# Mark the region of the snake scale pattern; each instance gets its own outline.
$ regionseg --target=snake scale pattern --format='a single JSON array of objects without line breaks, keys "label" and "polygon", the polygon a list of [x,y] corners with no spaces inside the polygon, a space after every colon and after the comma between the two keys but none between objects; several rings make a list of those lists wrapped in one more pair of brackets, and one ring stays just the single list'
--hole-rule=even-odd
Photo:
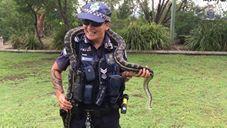
[{"label": "snake scale pattern", "polygon": [[[114,58],[116,62],[121,68],[125,70],[135,72],[133,73],[138,73],[140,69],[146,68],[150,73],[150,77],[144,79],[143,87],[146,94],[148,98],[148,102],[149,108],[151,108],[152,98],[152,96],[151,91],[150,91],[148,86],[150,81],[153,77],[154,74],[152,70],[146,67],[136,64],[130,63],[125,60],[123,56],[126,48],[126,44],[121,36],[111,30],[110,30],[106,32],[112,40],[114,40],[116,46],[117,46],[115,51],[114,54]],[[66,51],[69,55],[70,63],[70,65],[72,65],[76,63],[76,59],[77,57],[73,43],[70,42],[73,42],[75,35],[82,34],[83,32],[83,28],[81,27],[77,27],[68,31],[65,36],[64,41]],[[69,128],[71,117],[71,112],[68,112],[67,116],[65,120],[65,125],[64,123],[65,128]]]}]

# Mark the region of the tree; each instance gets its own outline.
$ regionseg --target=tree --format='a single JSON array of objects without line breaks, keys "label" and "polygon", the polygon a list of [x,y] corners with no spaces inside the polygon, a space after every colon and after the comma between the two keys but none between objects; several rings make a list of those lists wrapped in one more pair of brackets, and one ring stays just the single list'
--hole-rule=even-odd
[{"label": "tree", "polygon": [[41,39],[44,35],[43,36],[44,30],[44,22],[45,14],[45,10],[44,6],[46,1],[44,0],[22,0],[18,1],[16,0],[17,4],[19,7],[19,11],[25,13],[30,14],[33,18],[35,33],[41,45],[43,45],[43,43]]},{"label": "tree", "polygon": [[15,24],[15,21],[19,20],[18,19],[18,15],[19,15],[16,11],[16,3],[12,0],[3,0],[1,1],[0,2],[0,36],[4,36],[2,37],[6,40],[8,40],[11,34],[15,32],[15,29],[18,29],[19,25],[20,27],[20,22],[17,22],[17,24]]},{"label": "tree", "polygon": [[69,30],[71,26],[72,22],[70,22],[71,17],[70,19],[71,16],[72,18],[71,14],[72,16],[72,11],[77,9],[73,8],[73,6],[74,4],[76,8],[78,6],[77,3],[78,3],[77,0],[57,0],[57,8],[61,18],[62,19],[65,26],[66,30]]},{"label": "tree", "polygon": [[184,41],[185,37],[185,36],[190,35],[190,31],[196,27],[199,23],[201,21],[200,18],[194,15],[194,12],[186,12],[180,11],[176,13],[176,33],[180,42],[178,42],[183,44],[185,40]]},{"label": "tree", "polygon": [[82,0],[86,3],[94,1],[99,1],[104,2],[109,6],[111,10],[114,10],[114,6],[118,4],[119,2],[119,0]]},{"label": "tree", "polygon": [[[68,31],[66,30],[70,29],[72,23],[70,21],[71,17],[73,17],[72,12],[74,11],[73,6],[74,5],[77,3],[77,0],[56,0],[47,0],[49,1],[43,0],[19,0],[21,1],[15,0],[17,3],[19,12],[25,14],[32,16],[33,20],[34,28],[35,31],[34,31],[37,37],[41,44],[43,44],[42,40],[40,39],[44,37],[45,26],[45,22],[46,16],[55,16],[54,18],[61,19],[62,19],[63,23],[65,27],[65,31]],[[56,12],[59,14],[59,17],[56,16]],[[51,19],[54,20],[56,19]]]},{"label": "tree", "polygon": [[[154,2],[156,1],[152,0],[152,11],[149,6],[149,1],[147,0],[136,0],[139,6],[141,12],[144,16],[144,19],[148,22],[154,22],[158,24],[168,24],[168,23],[170,19],[170,11],[172,4],[171,0],[159,0],[155,9],[154,5]],[[178,11],[182,8],[184,8],[187,4],[187,0],[184,0],[179,3],[177,10]]]},{"label": "tree", "polygon": [[[73,26],[78,25],[78,21],[76,20],[75,15],[78,12],[74,11],[77,9],[78,5],[78,4],[77,0],[58,0],[58,2],[57,2],[54,10],[55,10],[53,14],[55,14],[54,17],[56,17],[60,20],[57,20],[58,24],[56,24],[58,27],[55,32],[53,37],[53,41],[54,45],[53,46],[58,49],[62,49],[64,40],[65,33]],[[54,20],[50,19],[52,25],[53,25],[53,21]]]},{"label": "tree", "polygon": [[117,11],[117,17],[120,19],[125,19],[129,17],[133,12],[134,6],[135,6],[133,2],[133,0],[124,0],[122,5],[119,5],[119,7]]}]

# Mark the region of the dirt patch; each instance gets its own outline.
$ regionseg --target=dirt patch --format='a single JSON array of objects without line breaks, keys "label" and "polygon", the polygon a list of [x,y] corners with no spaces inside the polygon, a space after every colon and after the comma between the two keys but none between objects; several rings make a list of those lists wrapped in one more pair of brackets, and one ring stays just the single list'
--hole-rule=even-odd
[{"label": "dirt patch", "polygon": [[27,65],[25,66],[29,65],[33,65],[37,63],[37,61],[24,61],[24,62],[16,64],[16,66],[24,66]]},{"label": "dirt patch", "polygon": [[36,60],[24,61],[20,63],[14,65],[11,67],[24,67],[31,68],[44,64],[42,63],[46,63],[48,60],[48,63],[51,62],[55,61],[53,60],[55,59],[48,57],[50,58],[41,58],[40,60]]},{"label": "dirt patch", "polygon": [[57,58],[51,57],[46,57],[48,58],[43,58],[40,60],[44,60],[47,61],[45,60],[49,61],[53,61]]},{"label": "dirt patch", "polygon": [[55,95],[55,92],[49,92],[47,93],[39,96],[39,97],[43,97]]},{"label": "dirt patch", "polygon": [[140,94],[132,94],[132,96],[141,98],[145,98]]},{"label": "dirt patch", "polygon": [[3,83],[5,81],[12,81],[21,80],[26,78],[26,75],[24,74],[18,74],[16,75],[6,76],[1,79],[0,78],[0,83]]},{"label": "dirt patch", "polygon": [[175,50],[179,51],[184,50],[189,50],[184,46],[186,45],[180,44],[171,44],[170,49],[171,50]]}]

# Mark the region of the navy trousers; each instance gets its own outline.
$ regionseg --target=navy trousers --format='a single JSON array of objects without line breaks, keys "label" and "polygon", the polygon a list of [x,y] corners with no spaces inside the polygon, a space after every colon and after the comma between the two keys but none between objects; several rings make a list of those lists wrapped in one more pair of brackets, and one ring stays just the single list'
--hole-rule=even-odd
[{"label": "navy trousers", "polygon": [[[90,128],[120,128],[119,121],[120,115],[118,111],[119,110],[113,110],[115,111],[110,111],[109,113],[102,115],[103,114],[99,115],[95,115],[95,113],[91,113],[91,125],[92,127]],[[73,113],[71,120],[70,127],[71,128],[85,128],[86,115],[81,113],[85,113],[80,111],[82,110],[78,110],[77,112]]]},{"label": "navy trousers", "polygon": [[[87,114],[86,114],[88,111],[89,110],[90,116],[89,116],[90,118],[91,128],[120,128],[119,121],[120,116],[118,108],[113,108],[109,107],[105,109],[95,109],[97,110],[89,109],[83,110],[85,109],[83,108],[76,108],[74,106],[71,112],[72,112],[72,114],[70,122],[70,128],[85,128],[85,123],[87,118]],[[63,118],[63,123],[65,118],[66,118],[67,112],[61,109],[60,112],[61,117]]]},{"label": "navy trousers", "polygon": [[[107,115],[99,117],[93,116],[91,116],[91,124],[92,128],[120,128],[119,121],[119,113],[118,113],[114,112],[116,113],[111,113]],[[85,126],[86,116],[84,116],[80,118],[74,117],[72,116],[70,127],[71,128],[85,128]]]}]

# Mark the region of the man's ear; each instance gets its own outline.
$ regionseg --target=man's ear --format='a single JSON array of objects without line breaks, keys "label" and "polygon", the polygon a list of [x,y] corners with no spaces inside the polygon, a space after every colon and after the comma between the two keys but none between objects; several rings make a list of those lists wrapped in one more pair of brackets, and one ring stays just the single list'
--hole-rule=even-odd
[{"label": "man's ear", "polygon": [[110,29],[111,25],[110,22],[107,22],[105,23],[106,27],[106,31]]}]

